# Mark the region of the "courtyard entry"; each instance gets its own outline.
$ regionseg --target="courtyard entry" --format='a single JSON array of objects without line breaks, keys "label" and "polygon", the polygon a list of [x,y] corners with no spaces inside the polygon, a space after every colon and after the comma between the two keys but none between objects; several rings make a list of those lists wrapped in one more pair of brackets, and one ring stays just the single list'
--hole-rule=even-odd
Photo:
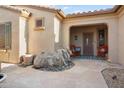
[{"label": "courtyard entry", "polygon": [[70,48],[72,51],[74,56],[85,56],[96,57],[100,57],[107,58],[108,56],[108,29],[107,25],[102,23],[102,24],[85,25],[76,26],[72,26],[70,29]]}]

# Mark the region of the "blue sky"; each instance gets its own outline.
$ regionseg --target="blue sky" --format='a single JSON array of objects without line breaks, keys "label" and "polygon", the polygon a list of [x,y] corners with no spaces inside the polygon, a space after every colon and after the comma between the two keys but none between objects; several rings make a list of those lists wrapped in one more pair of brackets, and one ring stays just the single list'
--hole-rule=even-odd
[{"label": "blue sky", "polygon": [[80,12],[84,12],[96,10],[104,9],[108,8],[112,8],[114,6],[110,5],[56,5],[55,7],[63,10],[65,14],[72,13]]}]

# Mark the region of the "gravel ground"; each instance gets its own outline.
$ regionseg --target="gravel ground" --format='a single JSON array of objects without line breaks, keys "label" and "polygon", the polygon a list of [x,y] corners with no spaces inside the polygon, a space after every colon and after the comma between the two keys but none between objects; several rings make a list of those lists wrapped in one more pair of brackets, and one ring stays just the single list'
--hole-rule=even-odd
[{"label": "gravel ground", "polygon": [[124,88],[124,69],[118,68],[107,68],[103,70],[102,73],[105,80],[109,88]]}]

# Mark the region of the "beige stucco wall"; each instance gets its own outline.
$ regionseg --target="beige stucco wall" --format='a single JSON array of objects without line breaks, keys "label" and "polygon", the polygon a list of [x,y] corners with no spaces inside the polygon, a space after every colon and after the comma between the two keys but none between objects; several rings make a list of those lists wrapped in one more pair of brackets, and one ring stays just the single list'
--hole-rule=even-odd
[{"label": "beige stucco wall", "polygon": [[54,35],[55,41],[54,39],[55,45],[55,50],[62,48],[62,39],[61,35],[62,31],[61,26],[62,28],[62,21],[58,18],[55,16],[54,19]]},{"label": "beige stucco wall", "polygon": [[118,21],[119,26],[118,35],[118,61],[119,63],[124,65],[124,7],[123,10],[118,16],[119,20]]},{"label": "beige stucco wall", "polygon": [[27,38],[27,29],[28,31],[27,26],[28,26],[27,21],[28,21],[27,18],[21,17],[20,15],[19,20],[19,57],[23,55],[27,52],[27,41],[28,43]]},{"label": "beige stucco wall", "polygon": [[[19,14],[11,11],[5,10],[7,9],[0,8],[0,23],[8,22],[12,22],[12,47],[10,51],[9,49],[7,53],[6,53],[0,52],[0,55],[2,53],[3,56],[0,57],[1,59],[0,60],[8,61],[12,63],[17,63],[18,62],[19,54],[19,37],[18,39],[19,35]],[[9,56],[9,60],[8,58]]]},{"label": "beige stucco wall", "polygon": [[[42,52],[48,52],[46,51],[53,52],[54,50],[54,40],[55,42],[54,37],[54,13],[49,12],[41,10],[31,8],[27,7],[22,6],[24,7],[22,8],[24,8],[31,12],[32,14],[32,15],[29,19],[28,23],[29,25],[28,24],[29,29],[28,27],[29,33],[29,43],[28,47],[29,45],[28,51],[29,49],[29,53],[38,54]],[[38,18],[44,18],[45,30],[35,30],[35,23],[36,19],[40,19]]]},{"label": "beige stucco wall", "polygon": [[[10,11],[6,9],[0,8],[0,23],[9,22],[7,21],[12,22],[12,49],[8,51],[9,55],[9,61],[13,63],[17,63],[20,55],[22,55],[26,53],[26,41],[25,34],[26,30],[27,28],[28,29],[29,35],[29,43],[28,47],[29,53],[37,54],[41,52],[47,51],[52,52],[56,49],[63,47],[65,48],[69,48],[70,42],[70,28],[73,26],[82,26],[87,25],[100,24],[102,23],[107,24],[108,28],[108,39],[109,53],[108,55],[111,61],[115,63],[117,63],[124,64],[124,56],[123,58],[124,52],[124,40],[123,36],[124,32],[123,30],[124,28],[123,23],[124,25],[124,8],[123,11],[118,15],[113,14],[101,15],[92,16],[73,18],[69,19],[65,19],[61,21],[56,16],[54,13],[46,11],[35,9],[26,7],[22,7],[28,9],[28,11],[32,12],[32,16],[29,18],[28,23],[25,22],[28,21],[24,18],[18,16],[21,16],[17,13]],[[40,30],[36,31],[35,28],[35,20],[43,17],[44,17],[45,25],[45,30]],[[3,61],[4,60],[8,61],[7,54],[4,56],[0,57]],[[78,42],[75,44],[82,46],[82,44]],[[82,34],[75,32],[77,34],[78,34],[80,38]],[[96,29],[92,28],[92,32],[94,30],[95,33],[95,30]],[[26,27],[26,23],[28,26],[28,28]],[[94,42],[96,42],[95,39],[94,37]],[[93,50],[96,51],[96,48]],[[58,42],[57,40],[56,38],[58,38]],[[95,54],[97,53],[95,52],[94,52]]]},{"label": "beige stucco wall", "polygon": [[114,15],[105,15],[107,16],[103,15],[99,16],[100,15],[96,16],[83,17],[68,19],[64,20],[63,24],[62,39],[63,37],[62,41],[63,47],[65,47],[69,48],[70,42],[70,35],[69,33],[70,27],[75,26],[83,25],[96,24],[104,23],[107,24],[108,28],[108,41],[109,51],[108,55],[111,61],[117,63],[118,59],[117,48],[118,50],[117,40],[118,42],[117,38],[118,40],[117,30],[118,32],[118,21],[117,16],[113,14]]}]

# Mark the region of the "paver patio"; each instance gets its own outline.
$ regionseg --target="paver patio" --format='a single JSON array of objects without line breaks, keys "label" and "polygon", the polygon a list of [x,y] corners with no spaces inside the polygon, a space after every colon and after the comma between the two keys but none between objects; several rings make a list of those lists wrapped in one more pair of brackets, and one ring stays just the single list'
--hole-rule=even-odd
[{"label": "paver patio", "polygon": [[58,87],[56,88],[84,88],[84,87],[88,88],[93,87],[91,88],[96,88],[101,87],[99,88],[104,88],[108,87],[101,73],[101,72],[104,68],[111,67],[119,67],[119,68],[123,67],[117,64],[113,64],[102,61],[96,60],[90,60],[74,59],[75,66],[72,68],[68,70],[60,72],[45,72],[38,70],[34,69],[30,66],[25,68],[19,67],[16,65],[10,65],[2,64],[2,72],[6,73],[7,75],[7,77],[5,81],[1,83],[0,82],[0,87],[15,87],[19,88],[21,87],[25,88],[27,87],[34,88],[32,87],[45,88],[54,87],[54,88]]}]

